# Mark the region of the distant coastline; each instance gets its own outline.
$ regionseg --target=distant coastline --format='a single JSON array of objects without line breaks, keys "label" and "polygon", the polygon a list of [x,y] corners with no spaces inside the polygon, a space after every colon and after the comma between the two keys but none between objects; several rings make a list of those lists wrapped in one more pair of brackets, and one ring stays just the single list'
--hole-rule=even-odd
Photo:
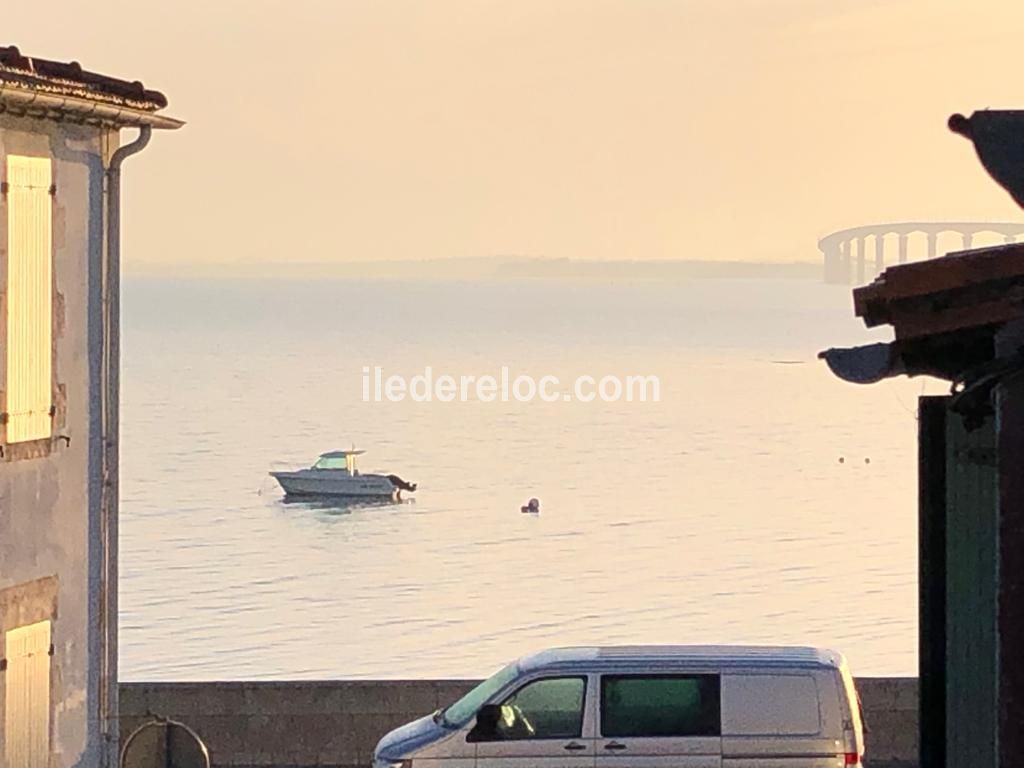
[{"label": "distant coastline", "polygon": [[130,264],[125,267],[126,277],[154,278],[165,277],[245,279],[291,279],[450,280],[529,279],[554,280],[614,280],[618,281],[711,279],[797,279],[818,280],[822,278],[822,265],[814,262],[772,262],[692,260],[578,260],[563,258],[498,257],[408,260],[283,263],[248,263]]}]

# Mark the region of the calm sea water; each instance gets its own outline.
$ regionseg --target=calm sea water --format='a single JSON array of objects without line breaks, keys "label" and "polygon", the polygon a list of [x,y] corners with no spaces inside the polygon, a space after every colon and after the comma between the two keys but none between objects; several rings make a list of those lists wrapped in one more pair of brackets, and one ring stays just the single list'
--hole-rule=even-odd
[{"label": "calm sea water", "polygon": [[[915,399],[942,386],[908,379],[862,388],[836,380],[814,355],[826,346],[878,340],[853,317],[849,290],[809,282],[729,280],[619,285],[564,282],[465,283],[132,281],[124,289],[123,443],[121,543],[121,674],[125,680],[151,680],[480,676],[519,654],[551,645],[642,642],[822,643],[844,651],[858,674],[913,674],[916,668]],[[400,374],[496,375],[506,365],[514,376],[657,375],[662,386],[660,403],[363,402],[362,366]],[[360,469],[396,472],[421,488],[407,503],[375,509],[284,503],[268,469],[308,465],[320,452],[354,444],[367,449]],[[540,516],[522,515],[518,508],[534,495],[543,504]]]}]

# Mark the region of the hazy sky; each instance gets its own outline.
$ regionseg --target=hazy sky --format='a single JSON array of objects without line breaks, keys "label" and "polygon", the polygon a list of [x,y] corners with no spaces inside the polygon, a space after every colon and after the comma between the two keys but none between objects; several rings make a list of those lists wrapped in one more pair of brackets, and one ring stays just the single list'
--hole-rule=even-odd
[{"label": "hazy sky", "polygon": [[37,3],[4,0],[1,44],[16,44],[28,55],[80,61],[86,68],[141,81],[168,94],[171,114],[189,122],[182,131],[158,134],[148,150],[126,164],[125,255],[130,269],[163,263],[248,263],[266,261],[331,261],[511,254],[600,259],[645,258],[813,259],[817,237],[836,228],[880,221],[914,219],[1019,220],[1022,213],[980,168],[969,143],[944,127],[949,114],[988,107],[1024,107],[1019,47],[1024,2],[924,0],[430,0],[176,0],[172,2],[83,0]]}]

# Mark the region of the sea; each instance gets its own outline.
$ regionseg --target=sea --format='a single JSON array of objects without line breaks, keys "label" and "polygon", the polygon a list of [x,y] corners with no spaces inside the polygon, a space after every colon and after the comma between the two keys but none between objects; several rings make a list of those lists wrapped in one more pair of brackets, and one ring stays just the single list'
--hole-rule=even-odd
[{"label": "sea", "polygon": [[[841,382],[816,355],[820,350],[888,339],[886,329],[867,329],[855,315],[849,287],[792,279],[412,281],[135,278],[123,285],[122,440],[120,543],[120,676],[126,681],[448,678],[481,678],[513,658],[548,647],[582,644],[689,643],[809,644],[839,649],[859,676],[916,674],[916,400],[948,389],[941,381],[903,378],[866,386]],[[397,474],[419,486],[394,505],[286,501],[270,470],[309,466],[322,451],[360,447],[360,471]],[[557,398],[475,397],[376,397],[380,377],[485,377],[558,381]],[[615,381],[651,376],[659,390],[615,400]],[[572,389],[578,380],[611,383],[603,388]],[[538,515],[520,511],[531,497],[541,504]]]}]

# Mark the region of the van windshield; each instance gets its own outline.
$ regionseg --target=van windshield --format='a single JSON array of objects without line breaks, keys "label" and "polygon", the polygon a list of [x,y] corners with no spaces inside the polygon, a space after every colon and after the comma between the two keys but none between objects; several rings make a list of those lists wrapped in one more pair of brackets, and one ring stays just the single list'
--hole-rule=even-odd
[{"label": "van windshield", "polygon": [[469,722],[476,714],[480,707],[499,691],[518,677],[520,671],[517,663],[512,663],[500,670],[442,711],[437,719],[439,723],[447,727],[458,728]]}]

